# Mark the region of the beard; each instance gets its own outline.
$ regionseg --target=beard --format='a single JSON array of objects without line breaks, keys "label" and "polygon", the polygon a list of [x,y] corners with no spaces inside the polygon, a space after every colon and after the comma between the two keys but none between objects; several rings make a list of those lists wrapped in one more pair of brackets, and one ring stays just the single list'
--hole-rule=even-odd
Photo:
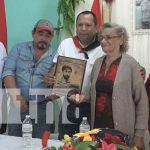
[{"label": "beard", "polygon": [[93,36],[86,34],[88,35],[83,36],[79,36],[79,40],[81,43],[82,44],[87,46],[88,45],[94,40],[95,36],[93,34]]},{"label": "beard", "polygon": [[37,48],[43,50],[47,48],[48,46],[49,45],[45,42],[42,41],[37,43]]},{"label": "beard", "polygon": [[66,75],[63,76],[66,81],[68,80],[70,76]]}]

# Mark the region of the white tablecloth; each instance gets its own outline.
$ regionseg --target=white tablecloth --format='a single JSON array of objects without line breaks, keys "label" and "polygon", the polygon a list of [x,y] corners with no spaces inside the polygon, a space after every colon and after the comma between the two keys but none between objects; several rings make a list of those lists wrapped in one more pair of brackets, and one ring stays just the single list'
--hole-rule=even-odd
[{"label": "white tablecloth", "polygon": [[[9,136],[5,135],[0,135],[0,150],[24,150],[23,141],[22,137]],[[42,150],[41,139],[39,139],[33,138],[32,141],[32,150]],[[54,146],[58,148],[60,146],[64,144],[61,141],[57,140],[49,140],[48,143],[49,146]]]}]

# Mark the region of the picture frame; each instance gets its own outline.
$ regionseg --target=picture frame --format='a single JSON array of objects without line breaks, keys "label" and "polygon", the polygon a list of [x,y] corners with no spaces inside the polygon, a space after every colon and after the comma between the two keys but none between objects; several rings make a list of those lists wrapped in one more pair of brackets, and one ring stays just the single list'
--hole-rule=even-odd
[{"label": "picture frame", "polygon": [[150,34],[150,1],[148,0],[133,0],[133,33],[138,34]]},{"label": "picture frame", "polygon": [[84,60],[73,58],[62,56],[58,56],[56,66],[54,76],[55,74],[55,83],[53,87],[53,92],[58,94],[61,95],[66,95],[67,92],[71,90],[76,90],[80,93],[82,89],[82,85],[83,83],[84,77],[86,66],[87,61],[85,60]]}]

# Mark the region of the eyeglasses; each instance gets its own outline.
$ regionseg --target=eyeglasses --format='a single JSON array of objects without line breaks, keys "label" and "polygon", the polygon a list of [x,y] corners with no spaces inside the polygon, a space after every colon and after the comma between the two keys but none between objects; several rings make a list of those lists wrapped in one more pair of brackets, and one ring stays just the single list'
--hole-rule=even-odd
[{"label": "eyeglasses", "polygon": [[117,38],[121,36],[119,35],[115,35],[113,36],[100,36],[100,40],[101,42],[104,38],[106,41],[113,39],[113,38]]}]

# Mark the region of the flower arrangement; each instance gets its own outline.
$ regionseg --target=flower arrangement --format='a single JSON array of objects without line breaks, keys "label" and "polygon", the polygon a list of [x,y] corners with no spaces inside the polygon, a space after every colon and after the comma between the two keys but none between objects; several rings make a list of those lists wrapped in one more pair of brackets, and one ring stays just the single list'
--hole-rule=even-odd
[{"label": "flower arrangement", "polygon": [[99,139],[99,142],[97,139],[95,135],[97,135],[100,131],[101,133],[101,129],[93,129],[93,130],[83,133],[77,133],[71,137],[68,135],[64,135],[64,145],[62,146],[57,149],[56,147],[48,147],[47,143],[50,133],[51,132],[45,131],[42,138],[42,146],[43,146],[42,150],[138,150],[137,147],[132,148],[128,147],[125,143],[120,143],[119,139],[116,135],[116,137],[111,137],[109,140],[109,142],[107,142],[108,138],[107,136],[107,140],[105,139]]}]

